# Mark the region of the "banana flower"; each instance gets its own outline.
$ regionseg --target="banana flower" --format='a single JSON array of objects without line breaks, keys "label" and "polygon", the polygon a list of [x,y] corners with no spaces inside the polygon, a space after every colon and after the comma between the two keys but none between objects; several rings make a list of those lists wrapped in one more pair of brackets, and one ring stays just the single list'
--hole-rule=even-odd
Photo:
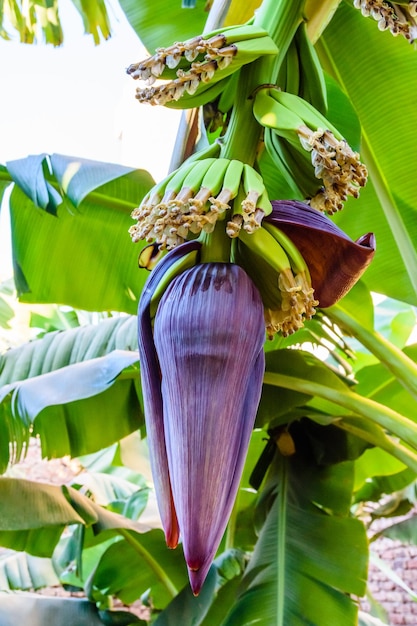
[{"label": "banana flower", "polygon": [[301,201],[280,200],[271,202],[273,209],[271,214],[265,217],[265,221],[277,227],[284,232],[297,248],[304,259],[308,268],[315,297],[322,309],[333,305],[345,295],[360,278],[374,257],[376,247],[374,233],[367,233],[354,241],[330,219],[322,213]]},{"label": "banana flower", "polygon": [[[353,241],[327,217],[310,206],[298,201],[273,201],[271,214],[263,219],[266,228],[282,231],[291,242],[286,251],[294,258],[294,244],[301,255],[305,270],[302,281],[296,272],[293,279],[292,297],[283,298],[282,284],[272,266],[258,256],[250,257],[250,245],[264,228],[247,237],[249,243],[236,258],[246,269],[235,263],[198,263],[199,241],[188,241],[170,250],[152,271],[141,296],[138,314],[139,351],[146,426],[155,488],[167,545],[174,549],[181,538],[192,591],[198,594],[220,543],[235,500],[260,398],[265,364],[264,356],[265,324],[270,304],[281,306],[285,315],[294,316],[294,330],[314,313],[313,305],[330,306],[343,296],[361,276],[374,255],[375,245],[373,233]],[[151,313],[160,284],[171,272],[173,277],[160,300],[153,321]],[[171,268],[191,252],[195,255],[193,265],[177,275]],[[312,304],[300,313],[300,299],[296,297],[302,286]],[[283,268],[287,283],[295,267],[284,254],[289,266]],[[267,232],[267,240],[276,245],[276,240]],[[256,258],[266,265],[256,267]],[[278,249],[273,247],[272,258]]]},{"label": "banana flower", "polygon": [[[198,594],[221,540],[230,515],[238,488],[260,397],[264,371],[264,346],[265,334],[263,305],[258,290],[242,268],[232,263],[204,263],[193,266],[172,280],[159,303],[152,332],[149,303],[158,278],[152,273],[139,307],[139,346],[146,421],[153,473],[160,512],[168,546],[175,547],[180,533],[193,593]],[[189,242],[171,251],[156,268],[160,273],[176,260],[185,247],[197,244]]]}]

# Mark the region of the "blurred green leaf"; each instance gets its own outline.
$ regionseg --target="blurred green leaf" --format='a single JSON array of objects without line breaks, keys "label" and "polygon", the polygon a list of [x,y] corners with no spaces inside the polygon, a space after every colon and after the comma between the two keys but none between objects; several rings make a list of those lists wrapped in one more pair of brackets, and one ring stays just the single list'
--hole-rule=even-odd
[{"label": "blurred green leaf", "polygon": [[29,624],[33,626],[45,626],[49,624],[56,626],[104,626],[127,626],[131,624],[146,625],[134,615],[121,611],[98,611],[95,605],[87,600],[76,598],[51,598],[34,594],[15,593],[17,594],[0,593],[0,611],[2,618],[2,626],[16,626],[16,624]]},{"label": "blurred green leaf", "polygon": [[0,587],[1,591],[14,590],[35,590],[49,586],[55,586],[59,585],[59,581],[50,559],[33,556],[24,552],[16,552],[13,550],[5,550],[0,553]]}]

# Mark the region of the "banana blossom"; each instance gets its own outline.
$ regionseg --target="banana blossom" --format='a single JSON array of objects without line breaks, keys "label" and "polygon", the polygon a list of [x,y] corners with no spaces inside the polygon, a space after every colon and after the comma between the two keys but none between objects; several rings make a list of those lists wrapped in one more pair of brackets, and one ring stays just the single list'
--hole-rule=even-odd
[{"label": "banana blossom", "polygon": [[[265,364],[263,347],[265,339],[264,304],[256,283],[256,271],[250,277],[240,266],[232,263],[200,263],[173,278],[160,301],[152,324],[151,302],[160,281],[167,271],[184,255],[201,247],[198,241],[189,241],[174,248],[156,265],[146,284],[139,303],[138,320],[139,350],[146,425],[154,483],[167,545],[174,549],[181,538],[192,591],[198,594],[220,543],[235,500],[260,398]],[[295,243],[305,260],[320,307],[331,306],[348,291],[359,278],[373,257],[375,247],[374,236],[370,233],[354,242],[326,216],[299,201],[276,201],[266,221],[280,229]]]},{"label": "banana blossom", "polygon": [[[257,289],[242,268],[232,263],[205,263],[194,266],[173,279],[159,303],[152,332],[149,304],[153,288],[157,281],[152,273],[139,308],[139,345],[146,420],[152,467],[159,508],[168,546],[174,548],[181,537],[193,594],[198,594],[217,550],[229,518],[238,488],[260,398],[264,371],[264,345],[265,333],[262,301]],[[161,271],[161,265],[168,267],[185,248],[196,244],[189,242],[171,251],[155,269]]]}]

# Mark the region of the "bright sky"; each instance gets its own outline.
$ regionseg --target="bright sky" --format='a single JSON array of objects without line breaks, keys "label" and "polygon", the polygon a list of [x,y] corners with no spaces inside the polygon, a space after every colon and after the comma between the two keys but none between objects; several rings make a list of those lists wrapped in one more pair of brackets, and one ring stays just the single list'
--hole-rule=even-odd
[{"label": "bright sky", "polygon": [[[0,105],[0,163],[40,153],[58,153],[123,164],[146,169],[158,180],[166,174],[179,119],[179,112],[139,104],[134,96],[137,84],[124,71],[128,65],[145,57],[146,53],[118,5],[114,3],[112,18],[114,32],[112,38],[98,46],[94,45],[92,38],[85,35],[80,16],[69,0],[60,0],[61,17],[65,34],[65,45],[58,49],[44,45],[27,45],[0,40],[0,83],[2,87]],[[10,275],[7,212],[3,208],[0,225],[0,280]]]}]

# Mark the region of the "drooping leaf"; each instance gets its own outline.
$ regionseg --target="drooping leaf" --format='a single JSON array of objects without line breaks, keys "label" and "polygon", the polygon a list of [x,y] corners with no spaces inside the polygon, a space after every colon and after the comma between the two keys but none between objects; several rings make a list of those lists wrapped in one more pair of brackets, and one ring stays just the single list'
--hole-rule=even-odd
[{"label": "drooping leaf", "polygon": [[[80,309],[97,311],[114,310],[135,313],[139,293],[146,279],[146,272],[137,270],[137,259],[141,246],[132,244],[127,231],[132,224],[130,213],[153,184],[151,176],[142,170],[57,155],[51,157],[52,174],[44,176],[45,161],[42,155],[8,163],[9,170],[17,183],[11,195],[10,204],[15,278],[19,295],[22,301],[68,304]],[[66,202],[57,199],[58,187]],[[53,214],[43,212],[49,207]]]},{"label": "drooping leaf", "polygon": [[56,626],[112,626],[129,626],[129,624],[137,624],[141,626],[146,626],[144,622],[131,613],[120,611],[100,611],[96,608],[95,604],[84,599],[47,597],[29,593],[0,593],[0,612],[3,626],[16,626],[16,624],[31,624],[31,626],[45,626],[49,624]]},{"label": "drooping leaf", "polygon": [[5,550],[0,555],[0,588],[2,591],[11,590],[35,590],[49,586],[55,586],[59,585],[59,581],[50,559],[32,556],[23,552],[16,552],[13,550]]},{"label": "drooping leaf", "polygon": [[394,524],[393,524],[382,530],[380,534],[393,540],[397,540],[404,544],[417,545],[417,525],[415,517],[410,517],[403,520]]},{"label": "drooping leaf", "polygon": [[115,595],[124,602],[128,604],[136,600],[150,588],[153,606],[160,609],[164,608],[169,602],[188,582],[186,568],[181,550],[169,550],[164,541],[162,532],[158,529],[150,531],[139,536],[131,531],[124,533],[124,539],[111,544],[99,560],[90,575],[85,587],[89,598],[98,600],[107,595]]},{"label": "drooping leaf", "polygon": [[[117,350],[105,356],[67,366],[45,374],[3,386],[0,395],[0,432],[4,433],[4,443],[12,442],[14,449],[11,459],[18,460],[28,439],[33,423],[35,433],[40,435],[44,457],[61,457],[67,454],[78,456],[104,448],[139,428],[142,423],[142,414],[136,388],[138,370],[132,370],[129,375],[118,380],[118,376],[126,368],[137,362],[137,353]],[[10,452],[8,445],[1,445],[1,466],[6,469]]]},{"label": "drooping leaf", "polygon": [[0,385],[4,385],[41,375],[72,364],[103,356],[114,350],[128,350],[135,351],[137,347],[137,324],[135,316],[125,316],[123,317],[114,317],[103,320],[98,324],[87,325],[68,330],[63,332],[59,331],[48,333],[43,337],[11,350],[0,356]]},{"label": "drooping leaf", "polygon": [[0,482],[0,545],[41,557],[51,557],[65,526],[72,524],[93,527],[96,534],[108,531],[110,535],[128,530],[139,534],[146,530],[145,526],[105,509],[83,494],[71,487],[53,485],[21,479],[1,477]]},{"label": "drooping leaf", "polygon": [[111,30],[110,21],[105,0],[97,0],[94,2],[90,2],[87,0],[72,0],[74,4],[79,11],[83,21],[85,32],[92,35],[96,45],[99,44],[102,38],[107,39],[111,36]]}]

